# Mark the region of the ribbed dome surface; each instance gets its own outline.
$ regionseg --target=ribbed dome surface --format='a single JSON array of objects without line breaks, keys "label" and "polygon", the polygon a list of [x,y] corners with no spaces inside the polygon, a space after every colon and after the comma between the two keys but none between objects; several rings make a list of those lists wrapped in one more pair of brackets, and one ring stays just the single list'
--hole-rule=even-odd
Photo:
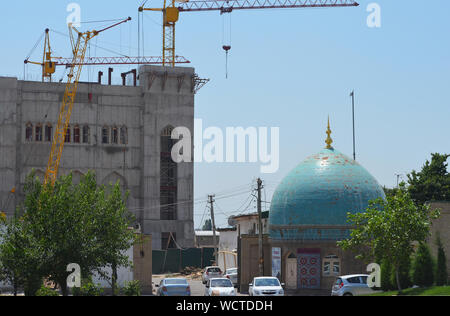
[{"label": "ribbed dome surface", "polygon": [[347,217],[348,212],[354,213],[364,211],[368,205],[368,201],[381,197],[385,198],[384,191],[373,176],[355,161],[334,149],[324,149],[317,154],[309,157],[301,163],[283,179],[273,196],[269,220],[270,228],[270,235],[272,239],[304,240],[338,240],[349,236]]}]

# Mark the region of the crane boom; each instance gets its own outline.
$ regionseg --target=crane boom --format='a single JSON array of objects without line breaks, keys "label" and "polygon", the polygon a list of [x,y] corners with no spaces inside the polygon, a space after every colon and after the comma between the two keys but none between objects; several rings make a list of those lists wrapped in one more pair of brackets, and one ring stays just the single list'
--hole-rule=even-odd
[{"label": "crane boom", "polygon": [[163,8],[151,8],[139,7],[139,12],[148,11],[159,11],[163,13],[163,47],[162,51],[163,59],[163,66],[167,65],[175,67],[175,25],[179,18],[179,12],[185,12],[214,11],[220,11],[221,13],[229,13],[234,10],[253,9],[299,8],[316,8],[339,7],[355,7],[360,5],[356,1],[352,0],[197,0],[199,1],[179,0],[176,5],[176,0],[164,0],[163,4]]},{"label": "crane boom", "polygon": [[[89,41],[100,33],[113,27],[131,20],[131,18],[129,18],[99,31],[88,31],[83,33],[79,32],[76,28],[69,24],[69,30],[71,37],[73,56],[69,73],[67,79],[65,90],[61,107],[59,113],[57,125],[53,139],[49,158],[44,181],[44,184],[49,184],[53,187],[56,180],[63,149],[65,141],[65,137],[70,120],[71,114],[77,91],[79,81]],[[76,41],[73,39],[73,30],[78,34]]]},{"label": "crane boom", "polygon": [[360,5],[352,0],[227,0],[204,0],[202,1],[192,1],[180,3],[178,6],[179,12],[209,11],[217,10],[223,13],[231,12],[232,10],[251,9],[262,9],[285,8],[312,8],[335,7],[352,7]]}]

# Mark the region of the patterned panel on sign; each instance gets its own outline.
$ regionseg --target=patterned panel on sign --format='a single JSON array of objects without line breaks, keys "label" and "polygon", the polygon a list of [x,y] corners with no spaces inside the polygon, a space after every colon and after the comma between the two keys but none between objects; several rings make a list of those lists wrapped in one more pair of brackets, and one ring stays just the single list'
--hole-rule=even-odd
[{"label": "patterned panel on sign", "polygon": [[307,289],[315,289],[320,288],[320,254],[312,254],[300,253],[298,256],[298,283],[300,288]]}]

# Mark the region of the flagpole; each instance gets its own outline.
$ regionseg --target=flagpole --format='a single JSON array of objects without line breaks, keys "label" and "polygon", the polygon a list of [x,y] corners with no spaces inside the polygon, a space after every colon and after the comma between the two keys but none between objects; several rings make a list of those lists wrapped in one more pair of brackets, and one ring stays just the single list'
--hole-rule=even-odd
[{"label": "flagpole", "polygon": [[352,98],[352,112],[353,130],[353,159],[356,160],[355,143],[355,123],[354,106],[354,90],[353,90],[350,95]]}]

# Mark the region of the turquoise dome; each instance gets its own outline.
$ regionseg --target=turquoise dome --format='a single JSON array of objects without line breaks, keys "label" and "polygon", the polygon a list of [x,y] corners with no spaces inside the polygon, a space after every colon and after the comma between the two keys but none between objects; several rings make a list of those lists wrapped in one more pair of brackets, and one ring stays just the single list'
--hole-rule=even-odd
[{"label": "turquoise dome", "polygon": [[347,215],[348,212],[352,213],[361,212],[367,208],[369,199],[385,198],[384,191],[373,176],[355,161],[331,147],[323,150],[317,154],[309,157],[300,164],[284,178],[276,190],[272,200],[269,221],[270,238],[277,240],[340,240],[348,237],[350,232]]}]

